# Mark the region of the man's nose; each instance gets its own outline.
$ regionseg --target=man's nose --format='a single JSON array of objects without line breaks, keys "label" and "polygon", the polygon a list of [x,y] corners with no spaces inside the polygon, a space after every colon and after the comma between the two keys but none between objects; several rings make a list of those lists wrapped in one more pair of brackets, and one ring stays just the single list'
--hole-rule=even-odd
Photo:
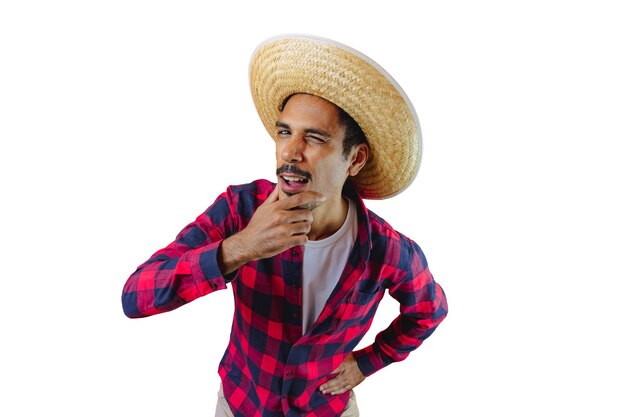
[{"label": "man's nose", "polygon": [[293,136],[287,143],[283,149],[281,155],[284,161],[291,163],[298,162],[302,160],[302,149],[304,141],[300,138]]}]

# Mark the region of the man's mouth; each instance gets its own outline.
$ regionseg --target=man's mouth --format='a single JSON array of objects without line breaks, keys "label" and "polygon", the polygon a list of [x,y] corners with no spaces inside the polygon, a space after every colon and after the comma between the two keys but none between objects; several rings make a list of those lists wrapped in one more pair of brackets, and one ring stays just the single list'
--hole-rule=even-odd
[{"label": "man's mouth", "polygon": [[288,175],[281,175],[281,177],[287,184],[296,183],[301,183],[305,184],[308,183],[308,179],[307,179],[300,177]]},{"label": "man's mouth", "polygon": [[304,178],[299,177],[290,175],[280,175],[279,177],[281,184],[281,190],[288,195],[293,195],[301,192],[306,191],[308,180]]},{"label": "man's mouth", "polygon": [[276,173],[281,183],[281,187],[286,194],[295,194],[306,190],[307,185],[311,178],[311,174],[301,169],[294,165],[288,165],[286,164],[277,169]]}]

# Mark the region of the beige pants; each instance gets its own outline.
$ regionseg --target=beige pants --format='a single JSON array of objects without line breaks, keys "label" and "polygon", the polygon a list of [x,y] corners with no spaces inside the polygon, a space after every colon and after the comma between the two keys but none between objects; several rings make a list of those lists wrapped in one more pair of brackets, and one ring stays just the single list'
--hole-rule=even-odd
[{"label": "beige pants", "polygon": [[[234,417],[231,411],[223,394],[223,390],[220,384],[220,389],[218,392],[218,399],[216,409],[215,417]],[[353,390],[350,393],[349,401],[345,410],[341,415],[341,417],[359,417],[359,411],[356,403],[356,399]]]}]

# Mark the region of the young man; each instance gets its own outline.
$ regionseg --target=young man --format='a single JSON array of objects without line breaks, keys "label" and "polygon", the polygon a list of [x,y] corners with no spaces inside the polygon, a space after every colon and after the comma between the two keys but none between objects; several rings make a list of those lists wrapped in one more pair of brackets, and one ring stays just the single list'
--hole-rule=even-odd
[{"label": "young man", "polygon": [[[379,369],[403,359],[429,336],[448,313],[444,291],[434,282],[421,249],[364,206],[362,198],[387,198],[404,190],[416,176],[420,155],[420,139],[417,118],[409,100],[392,78],[371,60],[348,47],[323,39],[294,35],[265,41],[254,53],[250,69],[251,88],[257,111],[276,143],[277,184],[262,180],[228,188],[209,209],[179,233],[177,240],[155,254],[129,277],[122,296],[125,313],[130,317],[141,317],[168,311],[231,284],[235,298],[235,314],[230,341],[219,368],[222,384],[216,416],[359,416],[352,389]],[[386,290],[399,302],[401,314],[365,349],[353,351],[371,325],[375,311]]]}]

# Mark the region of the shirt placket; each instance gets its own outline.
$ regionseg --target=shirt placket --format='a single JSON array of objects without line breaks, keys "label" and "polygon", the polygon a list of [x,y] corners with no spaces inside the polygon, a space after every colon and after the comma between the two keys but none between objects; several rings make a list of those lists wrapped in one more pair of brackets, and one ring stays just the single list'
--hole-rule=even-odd
[{"label": "shirt placket", "polygon": [[285,318],[288,325],[288,337],[293,343],[292,347],[287,357],[283,371],[283,380],[281,396],[283,410],[286,414],[289,409],[289,400],[290,392],[298,365],[307,360],[301,357],[303,350],[297,346],[297,342],[302,336],[302,272],[303,248],[299,246],[290,249],[285,253],[288,261],[283,264],[283,276],[285,280]]}]

